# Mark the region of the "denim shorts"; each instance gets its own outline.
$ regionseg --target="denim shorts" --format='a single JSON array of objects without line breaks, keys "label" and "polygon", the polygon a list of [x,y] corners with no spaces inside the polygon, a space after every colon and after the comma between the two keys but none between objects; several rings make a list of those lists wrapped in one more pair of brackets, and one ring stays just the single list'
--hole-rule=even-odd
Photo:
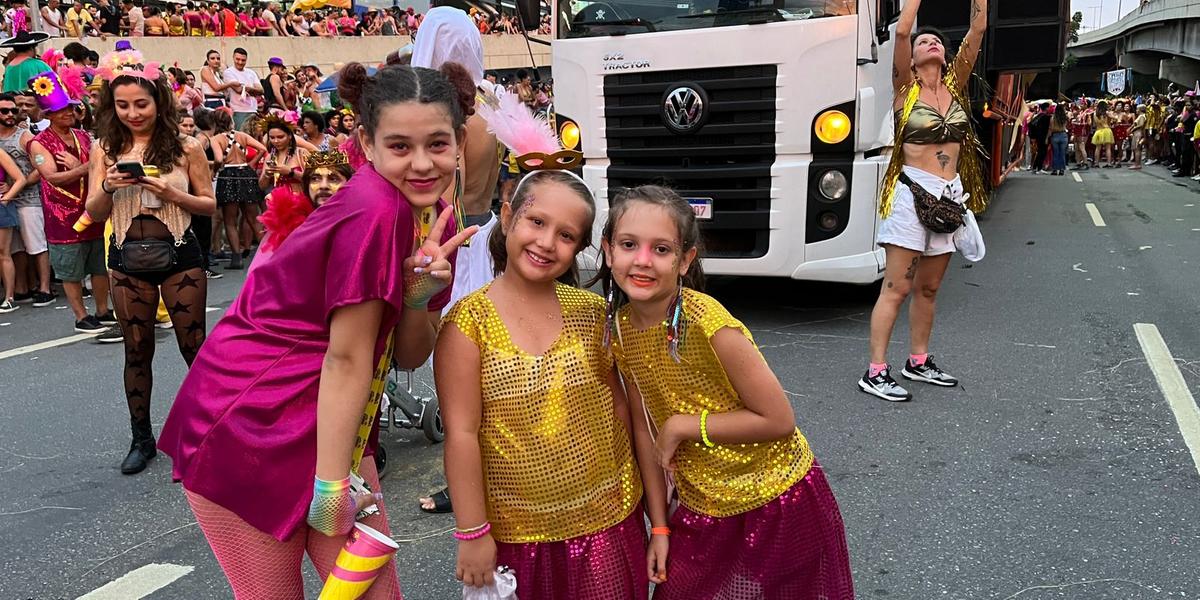
[{"label": "denim shorts", "polygon": [[11,202],[9,203],[0,203],[0,229],[7,228],[19,227],[19,219],[16,206]]}]

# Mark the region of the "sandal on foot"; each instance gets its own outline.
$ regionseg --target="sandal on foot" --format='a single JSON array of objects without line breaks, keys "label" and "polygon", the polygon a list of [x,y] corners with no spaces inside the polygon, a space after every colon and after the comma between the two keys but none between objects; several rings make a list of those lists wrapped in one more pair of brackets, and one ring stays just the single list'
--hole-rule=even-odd
[{"label": "sandal on foot", "polygon": [[432,509],[426,508],[422,499],[419,507],[422,511],[433,514],[443,514],[453,512],[452,504],[449,495],[448,488],[444,488],[428,497],[433,501],[434,506]]}]

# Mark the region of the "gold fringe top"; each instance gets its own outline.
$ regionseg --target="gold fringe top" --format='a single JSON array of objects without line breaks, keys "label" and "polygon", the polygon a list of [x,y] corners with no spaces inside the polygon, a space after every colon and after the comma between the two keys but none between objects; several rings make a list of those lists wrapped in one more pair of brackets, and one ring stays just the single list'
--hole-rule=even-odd
[{"label": "gold fringe top", "polygon": [[[976,136],[973,126],[969,127],[959,156],[958,173],[966,190],[970,195],[966,204],[969,209],[978,214],[986,210],[989,198],[984,176],[981,158],[987,154]],[[896,185],[900,174],[905,164],[901,134],[908,122],[911,112],[919,97],[921,87],[919,81],[914,79],[913,83],[899,91],[905,98],[900,117],[896,123],[892,154],[884,177],[879,206],[879,216],[885,219],[890,215]],[[952,69],[948,69],[943,81],[958,104],[965,108],[970,106],[963,90],[959,87]]]},{"label": "gold fringe top", "polygon": [[[142,214],[150,215],[165,224],[172,235],[177,246],[183,244],[183,238],[191,223],[191,214],[178,205],[171,202],[163,201],[160,208],[143,208],[142,203],[142,196],[154,198],[152,193],[135,185],[116,190],[113,196],[113,204],[111,217],[116,246],[121,247],[125,240],[127,232],[135,217]],[[189,181],[185,163],[182,161],[169,172],[159,176],[169,185],[185,192],[189,190]],[[130,161],[143,162],[143,148],[137,147],[119,157],[117,162]]]}]

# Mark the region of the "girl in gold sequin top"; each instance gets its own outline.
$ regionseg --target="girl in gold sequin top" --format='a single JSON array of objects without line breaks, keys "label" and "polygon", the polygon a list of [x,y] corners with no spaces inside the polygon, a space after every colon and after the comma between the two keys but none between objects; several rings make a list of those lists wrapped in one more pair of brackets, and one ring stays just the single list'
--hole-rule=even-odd
[{"label": "girl in gold sequin top", "polygon": [[649,586],[641,558],[646,540],[640,503],[643,489],[630,445],[629,412],[609,354],[602,344],[605,319],[603,299],[575,286],[574,259],[588,243],[595,212],[591,192],[582,180],[566,171],[538,171],[524,178],[510,203],[502,205],[500,226],[493,231],[489,244],[498,278],[459,301],[444,319],[435,354],[435,376],[446,429],[445,466],[456,518],[459,544],[456,576],[469,586],[490,584],[497,564],[514,569],[521,598],[556,600],[646,600]]},{"label": "girl in gold sequin top", "polygon": [[[792,408],[778,380],[756,347],[748,330],[713,298],[698,291],[704,277],[697,259],[699,231],[691,206],[670,189],[644,185],[620,195],[613,204],[602,238],[603,260],[598,276],[608,294],[610,339],[632,408],[636,450],[643,477],[652,534],[647,557],[648,576],[657,583],[655,600],[850,599],[853,591],[842,521],[836,501],[804,437],[795,426]],[[669,513],[676,491],[679,506]]]}]

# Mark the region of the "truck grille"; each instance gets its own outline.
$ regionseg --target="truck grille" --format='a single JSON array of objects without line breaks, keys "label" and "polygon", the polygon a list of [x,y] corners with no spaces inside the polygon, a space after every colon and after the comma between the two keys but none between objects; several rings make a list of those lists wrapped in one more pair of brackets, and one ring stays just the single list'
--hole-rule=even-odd
[{"label": "truck grille", "polygon": [[[604,78],[606,132],[610,165],[607,171],[610,200],[624,188],[650,183],[670,186],[686,197],[713,198],[713,220],[700,222],[706,257],[743,258],[764,256],[768,250],[771,182],[770,169],[775,159],[776,65],[743,66],[609,75]],[[703,89],[707,96],[707,121],[694,133],[678,134],[665,127],[662,115],[664,95],[684,82]]]}]

